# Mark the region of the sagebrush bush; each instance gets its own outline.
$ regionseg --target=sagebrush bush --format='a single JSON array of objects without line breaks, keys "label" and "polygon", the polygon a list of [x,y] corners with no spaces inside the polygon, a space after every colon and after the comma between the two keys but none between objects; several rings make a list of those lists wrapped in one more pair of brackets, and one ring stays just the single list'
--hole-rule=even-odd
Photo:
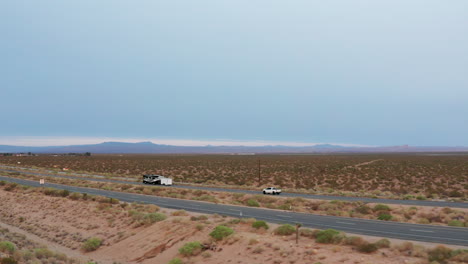
[{"label": "sagebrush bush", "polygon": [[189,214],[184,210],[177,210],[179,211],[172,212],[171,215],[174,216],[186,216]]},{"label": "sagebrush bush", "polygon": [[247,201],[247,205],[253,207],[258,207],[261,205],[254,199],[250,199]]},{"label": "sagebrush bush", "polygon": [[102,240],[98,238],[94,237],[92,238],[90,238],[83,243],[82,248],[84,251],[88,252],[97,250],[101,245],[102,244]]},{"label": "sagebrush bush", "polygon": [[34,250],[34,255],[35,253],[36,258],[41,259],[46,259],[50,258],[54,256],[54,253],[48,249],[46,248],[38,248]]},{"label": "sagebrush bush", "polygon": [[373,210],[376,211],[389,211],[391,210],[389,206],[382,204],[378,204],[374,206]]},{"label": "sagebrush bush", "polygon": [[373,243],[364,243],[362,244],[357,246],[357,250],[360,252],[367,253],[371,253],[377,251],[378,247]]},{"label": "sagebrush bush", "polygon": [[9,185],[8,183],[4,189],[7,191],[11,191],[15,189],[18,185],[17,183],[9,183]]},{"label": "sagebrush bush", "polygon": [[336,230],[332,229],[328,229],[320,231],[319,231],[316,236],[316,241],[319,243],[331,243],[336,244],[343,240],[344,236],[343,234]]},{"label": "sagebrush bush", "polygon": [[199,254],[200,253],[202,248],[202,244],[200,242],[196,241],[192,242],[185,243],[184,246],[179,249],[179,253],[186,257],[190,256],[194,256]]},{"label": "sagebrush bush", "polygon": [[367,243],[363,238],[356,236],[349,236],[351,237],[346,237],[344,243],[347,245],[355,246],[359,246],[364,244]]},{"label": "sagebrush bush", "polygon": [[431,261],[436,261],[440,263],[446,263],[446,260],[450,259],[452,256],[452,250],[444,246],[440,245],[428,251],[429,259]]},{"label": "sagebrush bush", "polygon": [[212,237],[216,240],[221,240],[226,237],[234,233],[234,230],[226,226],[220,225],[216,227],[209,235]]},{"label": "sagebrush bush", "polygon": [[62,197],[66,197],[71,193],[67,190],[60,190],[59,193],[60,196]]},{"label": "sagebrush bush", "polygon": [[378,220],[382,220],[387,221],[391,220],[394,217],[391,214],[387,213],[380,213],[377,218]]},{"label": "sagebrush bush", "polygon": [[79,200],[81,197],[82,196],[78,193],[74,192],[68,197],[72,200]]},{"label": "sagebrush bush", "polygon": [[192,221],[197,221],[206,220],[209,218],[205,215],[202,215],[198,216],[191,216],[190,219]]},{"label": "sagebrush bush", "polygon": [[1,241],[0,244],[0,252],[6,253],[13,254],[16,249],[16,247],[12,242],[6,241]]},{"label": "sagebrush bush", "polygon": [[363,214],[369,214],[373,211],[372,210],[369,206],[365,205],[363,205],[358,207],[354,210],[357,212]]},{"label": "sagebrush bush", "polygon": [[175,258],[171,260],[167,263],[170,264],[183,264],[183,261],[179,258]]},{"label": "sagebrush bush", "polygon": [[381,239],[374,243],[378,248],[389,248],[391,243],[390,242],[389,240],[384,238],[385,239]]},{"label": "sagebrush bush", "polygon": [[320,231],[318,230],[314,230],[307,228],[301,228],[299,232],[300,232],[300,235],[306,237],[311,238],[315,238],[317,233]]},{"label": "sagebrush bush", "polygon": [[265,230],[269,229],[269,228],[268,224],[265,221],[259,220],[257,221],[256,221],[252,223],[252,227],[257,229],[262,228],[267,229]]},{"label": "sagebrush bush", "polygon": [[462,221],[456,220],[452,220],[448,222],[448,225],[451,226],[460,227],[464,227],[464,223]]},{"label": "sagebrush bush", "polygon": [[147,224],[153,224],[153,223],[165,220],[167,218],[166,215],[165,215],[161,213],[149,213],[145,215],[144,214],[143,221]]},{"label": "sagebrush bush", "polygon": [[284,224],[278,227],[274,230],[274,234],[279,235],[291,235],[296,232],[296,231],[295,227],[289,224]]}]

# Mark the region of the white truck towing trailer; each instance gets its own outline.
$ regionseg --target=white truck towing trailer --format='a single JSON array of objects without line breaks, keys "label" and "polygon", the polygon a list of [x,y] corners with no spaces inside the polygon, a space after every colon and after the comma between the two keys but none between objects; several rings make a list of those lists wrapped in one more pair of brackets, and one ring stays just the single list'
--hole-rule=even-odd
[{"label": "white truck towing trailer", "polygon": [[165,176],[150,174],[152,175],[143,175],[143,183],[145,184],[149,184],[166,185],[172,185],[172,180],[171,178],[163,177]]}]

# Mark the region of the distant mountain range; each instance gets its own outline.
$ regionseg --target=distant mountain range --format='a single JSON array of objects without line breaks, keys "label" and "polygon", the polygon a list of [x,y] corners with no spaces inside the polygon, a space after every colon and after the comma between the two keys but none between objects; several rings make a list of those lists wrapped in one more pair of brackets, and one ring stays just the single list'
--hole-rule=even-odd
[{"label": "distant mountain range", "polygon": [[299,147],[291,146],[273,145],[261,146],[180,146],[155,144],[151,142],[128,143],[122,142],[105,142],[100,144],[82,145],[58,146],[35,147],[25,146],[20,146],[0,145],[0,153],[25,153],[29,152],[36,153],[55,153],[59,154],[66,153],[83,153],[87,152],[105,154],[127,153],[158,154],[175,154],[179,153],[196,154],[196,153],[203,154],[243,154],[266,153],[383,153],[428,152],[468,152],[468,147],[432,147],[410,146],[406,145],[400,146],[372,147],[348,147],[337,145],[324,144],[320,145]]}]

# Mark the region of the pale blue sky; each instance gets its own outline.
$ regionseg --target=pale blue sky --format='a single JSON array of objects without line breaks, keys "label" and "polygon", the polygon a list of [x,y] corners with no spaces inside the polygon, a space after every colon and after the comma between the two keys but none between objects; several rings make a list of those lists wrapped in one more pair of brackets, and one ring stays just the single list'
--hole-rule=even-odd
[{"label": "pale blue sky", "polygon": [[356,1],[275,1],[269,0],[203,1],[120,1],[114,0],[42,1],[1,0],[0,8],[0,138],[41,137],[163,139],[257,141],[274,142],[343,143],[369,145],[468,145],[468,0],[437,1],[426,0]]}]

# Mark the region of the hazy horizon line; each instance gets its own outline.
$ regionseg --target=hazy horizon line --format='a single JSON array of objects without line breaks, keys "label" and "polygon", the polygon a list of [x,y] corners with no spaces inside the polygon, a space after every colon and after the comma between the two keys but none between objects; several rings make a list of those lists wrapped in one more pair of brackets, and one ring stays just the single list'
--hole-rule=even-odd
[{"label": "hazy horizon line", "polygon": [[263,146],[280,146],[303,147],[327,144],[349,147],[377,147],[372,145],[355,144],[347,143],[323,142],[308,142],[286,141],[254,140],[217,139],[210,140],[188,139],[175,139],[153,138],[139,138],[111,137],[74,137],[62,136],[58,137],[42,136],[0,136],[0,145],[32,147],[62,146],[79,145],[98,144],[106,142],[116,142],[131,143],[150,142],[156,144],[179,146]]}]

